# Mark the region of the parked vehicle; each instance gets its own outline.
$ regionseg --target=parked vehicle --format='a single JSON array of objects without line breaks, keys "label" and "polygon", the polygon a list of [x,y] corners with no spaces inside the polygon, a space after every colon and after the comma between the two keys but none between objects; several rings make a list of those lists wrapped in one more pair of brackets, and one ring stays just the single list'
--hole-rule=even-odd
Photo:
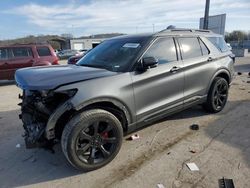
[{"label": "parked vehicle", "polygon": [[57,55],[59,58],[60,59],[67,59],[72,56],[80,55],[80,53],[76,50],[62,50],[58,52]]},{"label": "parked vehicle", "polygon": [[226,104],[228,96],[228,91],[233,75],[233,61],[230,56],[231,52],[228,48],[222,36],[206,30],[170,29],[153,34],[130,35],[113,38],[105,41],[91,51],[75,65],[25,69],[17,71],[15,76],[18,86],[23,89],[21,117],[24,125],[26,146],[29,148],[41,146],[50,146],[57,140],[61,140],[62,151],[72,166],[85,171],[95,170],[109,163],[118,153],[122,144],[123,135],[166,116],[200,103],[208,111],[214,113],[220,112]]},{"label": "parked vehicle", "polygon": [[58,65],[58,59],[55,54],[53,48],[48,44],[41,45],[37,44],[27,44],[25,45],[21,45],[1,46],[0,49],[0,80],[4,80],[7,79],[9,80],[14,79],[14,75],[16,70],[20,68],[30,67],[37,66]]},{"label": "parked vehicle", "polygon": [[92,49],[88,50],[87,50],[79,55],[77,55],[73,56],[68,59],[68,64],[75,64],[83,57]]}]

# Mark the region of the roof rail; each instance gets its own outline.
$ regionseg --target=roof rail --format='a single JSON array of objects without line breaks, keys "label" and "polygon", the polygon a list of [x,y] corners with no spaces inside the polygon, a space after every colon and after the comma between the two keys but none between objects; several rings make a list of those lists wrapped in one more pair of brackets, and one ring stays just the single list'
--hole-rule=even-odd
[{"label": "roof rail", "polygon": [[207,30],[197,29],[193,29],[179,28],[175,28],[173,29],[165,29],[158,32],[158,33],[169,32],[177,32],[175,31],[179,32],[177,31],[184,32],[203,32],[210,33],[213,31]]}]

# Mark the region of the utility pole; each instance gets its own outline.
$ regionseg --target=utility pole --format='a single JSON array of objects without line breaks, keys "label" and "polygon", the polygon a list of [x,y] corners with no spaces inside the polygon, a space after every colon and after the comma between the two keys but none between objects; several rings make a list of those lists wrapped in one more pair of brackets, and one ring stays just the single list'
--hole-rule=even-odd
[{"label": "utility pole", "polygon": [[208,29],[208,22],[209,14],[210,0],[206,0],[205,10],[204,21],[203,25],[203,29]]}]

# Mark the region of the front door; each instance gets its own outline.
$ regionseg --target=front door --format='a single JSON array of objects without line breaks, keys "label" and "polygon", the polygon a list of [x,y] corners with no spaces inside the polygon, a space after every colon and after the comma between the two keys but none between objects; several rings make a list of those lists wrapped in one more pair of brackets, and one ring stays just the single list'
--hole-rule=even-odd
[{"label": "front door", "polygon": [[142,58],[145,57],[155,57],[158,61],[158,66],[153,68],[149,69],[142,73],[136,71],[131,73],[131,75],[133,82],[135,101],[136,113],[138,122],[144,121],[148,121],[155,118],[159,117],[168,112],[174,109],[183,107],[183,103],[184,75],[182,68],[182,61],[179,61],[177,56],[176,47],[174,40],[171,36],[166,38],[157,38],[154,42],[145,53]]}]

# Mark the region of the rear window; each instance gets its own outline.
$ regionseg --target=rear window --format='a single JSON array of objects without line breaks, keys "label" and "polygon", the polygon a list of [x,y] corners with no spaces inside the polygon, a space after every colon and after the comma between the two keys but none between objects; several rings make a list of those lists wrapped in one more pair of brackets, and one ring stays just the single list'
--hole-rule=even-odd
[{"label": "rear window", "polygon": [[0,60],[4,60],[7,59],[7,55],[8,57],[7,53],[7,49],[6,48],[2,48],[1,50],[0,48]]},{"label": "rear window", "polygon": [[31,57],[32,56],[32,52],[31,48],[23,47],[19,48],[12,48],[12,52],[14,57]]},{"label": "rear window", "polygon": [[49,48],[47,47],[37,47],[37,51],[39,56],[51,56],[51,53]]},{"label": "rear window", "polygon": [[224,39],[222,38],[224,37],[207,37],[209,41],[213,43],[221,52],[225,52],[230,50],[229,49]]},{"label": "rear window", "polygon": [[204,55],[208,55],[210,53],[207,47],[201,39],[199,39],[200,47],[201,45],[202,54]]},{"label": "rear window", "polygon": [[188,38],[179,38],[179,42],[182,48],[182,55],[183,59],[195,58],[196,57],[202,56],[201,48],[199,43],[198,38],[192,38],[186,37]]}]

